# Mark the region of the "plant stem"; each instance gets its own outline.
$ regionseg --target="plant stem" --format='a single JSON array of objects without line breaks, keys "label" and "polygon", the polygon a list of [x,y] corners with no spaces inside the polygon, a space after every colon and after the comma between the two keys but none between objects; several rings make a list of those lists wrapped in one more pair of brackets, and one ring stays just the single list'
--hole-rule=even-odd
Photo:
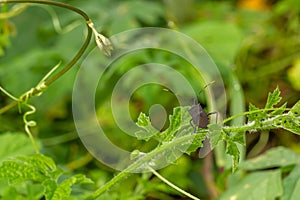
[{"label": "plant stem", "polygon": [[49,0],[0,0],[0,4],[7,3],[34,3],[43,4],[52,5],[68,9],[73,11],[79,14],[87,21],[89,20],[89,18],[87,14],[83,11],[79,9],[68,4],[63,3]]},{"label": "plant stem", "polygon": [[[106,191],[129,174],[133,172],[138,168],[145,165],[145,164],[148,166],[149,161],[159,154],[165,150],[182,143],[195,139],[195,137],[202,137],[204,136],[199,133],[197,134],[187,135],[177,138],[170,142],[160,146],[156,148],[152,151],[148,153],[130,165],[129,166],[114,177],[108,182],[100,188],[94,192],[94,193],[91,198],[95,199]],[[202,134],[207,132],[207,130],[203,130]],[[145,170],[149,169],[145,166],[144,171]]]},{"label": "plant stem", "polygon": [[251,111],[244,112],[239,114],[237,114],[228,118],[224,120],[223,120],[222,124],[225,124],[230,121],[238,117],[245,116],[251,114],[257,113],[265,111],[269,111],[282,110],[287,111],[291,109],[289,108],[284,108],[286,109],[278,108],[273,108],[267,109],[263,108],[265,109],[259,109]]},{"label": "plant stem", "polygon": [[[80,49],[70,62],[62,69],[52,77],[49,79],[45,81],[45,86],[48,86],[60,77],[70,69],[80,58],[83,54],[87,48],[91,39],[92,34],[92,30],[88,25],[90,21],[90,20],[87,14],[83,11],[77,8],[70,5],[64,3],[46,0],[0,0],[0,4],[7,3],[32,3],[45,4],[52,5],[68,9],[77,13],[82,16],[85,20],[87,24],[88,31],[86,38],[84,43]],[[19,103],[15,101],[11,103],[0,109],[0,115],[4,113],[12,108],[18,104]],[[32,94],[33,95],[34,95],[41,92],[35,89]]]},{"label": "plant stem", "polygon": [[149,170],[156,176],[161,180],[174,189],[190,198],[196,200],[200,200],[200,199],[187,192],[184,190],[183,190],[166,179],[157,172],[152,168],[149,166],[148,165]]},{"label": "plant stem", "polygon": [[[109,189],[115,184],[120,181],[124,178],[130,173],[132,173],[137,169],[143,166],[148,165],[149,161],[159,154],[163,152],[164,150],[169,149],[179,144],[183,144],[192,140],[196,137],[203,137],[202,134],[207,133],[208,129],[203,129],[200,133],[196,134],[188,135],[183,136],[175,139],[158,147],[152,151],[146,154],[142,157],[130,165],[114,177],[108,182],[100,188],[93,193],[91,199],[95,199]],[[288,114],[283,114],[267,119],[263,121],[258,125],[254,123],[250,123],[239,126],[223,126],[221,131],[223,131],[226,133],[234,133],[250,131],[267,130],[275,128],[279,128],[275,122],[281,117]],[[258,112],[257,110],[249,112],[243,113],[245,115],[251,113]],[[274,109],[263,109],[266,110],[276,110]],[[242,116],[243,114],[235,116]],[[229,118],[231,119],[225,121],[229,121],[233,118]]]}]

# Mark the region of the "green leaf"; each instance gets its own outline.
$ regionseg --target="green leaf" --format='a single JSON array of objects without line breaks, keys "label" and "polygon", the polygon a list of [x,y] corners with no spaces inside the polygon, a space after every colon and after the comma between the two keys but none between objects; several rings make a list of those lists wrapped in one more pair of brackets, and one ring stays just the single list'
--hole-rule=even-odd
[{"label": "green leaf", "polygon": [[280,91],[278,87],[276,87],[276,89],[272,92],[274,93],[269,93],[268,96],[267,102],[265,108],[268,109],[274,108],[274,106],[278,104],[281,100],[282,98],[280,96]]},{"label": "green leaf", "polygon": [[233,136],[231,137],[234,142],[244,145],[246,145],[245,136],[244,137],[245,133],[243,132],[238,132]]},{"label": "green leaf", "polygon": [[7,179],[12,183],[17,183],[31,180],[34,181],[41,182],[47,177],[44,175],[37,169],[31,165],[27,163],[21,162],[17,160],[11,160],[9,161],[4,161],[0,167],[0,179]]},{"label": "green leaf", "polygon": [[218,144],[221,139],[222,139],[221,134],[221,129],[222,127],[218,124],[210,124],[208,127],[210,132],[209,133],[210,142],[211,146],[211,149],[214,149]]},{"label": "green leaf", "polygon": [[[175,107],[173,110],[173,115],[170,115],[169,118],[170,124],[167,130],[166,130],[160,134],[161,138],[163,142],[168,142],[172,140],[176,137],[184,135],[178,130],[184,125],[188,124],[189,122],[190,115],[188,113],[188,108],[190,107]],[[179,132],[181,134],[177,135],[175,134]],[[188,134],[190,133],[185,133]],[[187,117],[189,116],[189,118]]]},{"label": "green leaf", "polygon": [[229,140],[226,140],[227,143],[226,148],[226,153],[232,156],[232,170],[234,173],[237,169],[239,161],[240,155],[240,153],[237,146],[233,141],[228,139]]},{"label": "green leaf", "polygon": [[0,165],[4,159],[5,160],[10,157],[13,157],[19,155],[28,155],[34,153],[34,149],[32,144],[30,140],[25,133],[18,132],[12,133],[8,133],[8,132],[0,135]]},{"label": "green leaf", "polygon": [[239,200],[246,200],[269,199],[275,199],[281,195],[282,195],[281,174],[280,170],[274,170],[270,171],[258,172],[252,173],[247,176],[238,184],[237,184],[233,187],[228,189],[219,199],[220,200],[226,200],[230,199]]},{"label": "green leaf", "polygon": [[199,147],[203,147],[203,142],[207,136],[207,134],[199,133],[197,134],[195,134],[195,136],[192,142],[189,146],[185,151],[185,153],[190,154],[193,152],[195,152]]},{"label": "green leaf", "polygon": [[298,101],[291,109],[288,113],[288,114],[293,115],[297,117],[299,117],[300,115],[300,101]]},{"label": "green leaf", "polygon": [[250,170],[256,170],[270,168],[279,167],[283,167],[294,164],[299,164],[300,162],[300,155],[292,151],[287,148],[281,147],[277,147],[269,150],[265,153],[262,155],[246,161],[242,162],[239,166],[241,169]]},{"label": "green leaf", "polygon": [[300,195],[300,165],[297,165],[292,171],[283,181],[283,191],[284,191],[283,195],[281,199],[284,200],[298,200]]},{"label": "green leaf", "polygon": [[138,126],[143,130],[141,130],[136,132],[135,134],[137,138],[138,139],[142,140],[142,139],[147,141],[148,140],[152,137],[158,133],[160,132],[152,126],[150,119],[146,114],[142,113],[141,112],[138,118],[137,125]]},{"label": "green leaf", "polygon": [[267,116],[265,112],[254,112],[260,109],[258,108],[254,105],[250,103],[249,106],[249,110],[250,112],[253,111],[253,113],[248,115],[248,120],[252,122],[253,121],[257,123],[259,123],[262,119],[267,117]]},{"label": "green leaf", "polygon": [[201,44],[205,48],[215,61],[223,65],[228,66],[235,61],[234,60],[237,53],[240,49],[240,46],[243,40],[243,34],[239,28],[236,24],[231,22],[209,20],[204,22],[200,21],[189,25],[181,29],[184,33],[191,37]]},{"label": "green leaf", "polygon": [[283,113],[286,109],[287,102],[284,103],[284,104],[277,109],[273,111],[269,114],[271,114],[271,116],[282,115]]},{"label": "green leaf", "polygon": [[0,178],[4,179],[8,179],[9,181],[14,183],[17,182],[22,182],[30,180],[34,181],[41,182],[48,178],[56,178],[56,173],[54,173],[56,170],[56,166],[53,160],[52,159],[41,154],[35,154],[28,157],[21,156],[9,159],[9,160],[4,161],[2,165],[0,167]]},{"label": "green leaf", "polygon": [[298,117],[296,117],[287,115],[285,116],[280,117],[282,129],[283,128],[287,130],[298,135],[300,135],[300,118]]},{"label": "green leaf", "polygon": [[62,200],[66,199],[70,196],[71,192],[71,186],[75,185],[76,184],[81,184],[85,183],[85,184],[89,183],[93,183],[93,181],[85,176],[81,174],[77,174],[65,180],[54,188],[55,187],[53,182],[48,182],[46,185],[50,186],[46,188],[51,189],[46,191],[46,199],[56,200]]}]

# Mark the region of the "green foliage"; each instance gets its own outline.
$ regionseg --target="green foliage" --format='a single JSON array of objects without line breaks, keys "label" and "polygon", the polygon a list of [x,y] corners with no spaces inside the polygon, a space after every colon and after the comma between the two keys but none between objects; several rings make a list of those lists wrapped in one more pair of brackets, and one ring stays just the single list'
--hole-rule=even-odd
[{"label": "green foliage", "polygon": [[[299,173],[300,155],[286,148],[282,147],[278,147],[269,150],[264,154],[255,158],[242,162],[239,166],[241,170],[253,171],[255,172],[250,173],[245,176],[240,180],[229,186],[228,190],[222,195],[220,199],[228,199],[232,198],[239,199],[256,199],[258,196],[265,199],[274,199],[280,197],[283,199],[292,199],[299,195],[297,188],[297,183],[299,179]],[[283,173],[290,173],[282,179]]]},{"label": "green foliage", "polygon": [[6,158],[22,155],[29,155],[33,153],[34,151],[34,149],[30,140],[26,135],[25,133],[2,133],[0,136],[0,163],[2,163]]},{"label": "green foliage", "polygon": [[1,164],[0,169],[0,179],[8,180],[10,184],[15,184],[20,183],[27,182],[27,184],[30,180],[32,184],[40,183],[44,188],[44,195],[47,200],[60,200],[69,198],[71,191],[71,186],[76,184],[80,184],[93,183],[92,181],[81,174],[74,175],[60,182],[59,183],[59,179],[63,174],[62,170],[59,170],[56,165],[52,159],[41,154],[33,154],[33,155],[25,157],[24,156],[14,157],[6,160]]},{"label": "green foliage", "polygon": [[[77,137],[71,115],[70,100],[76,68],[72,69],[66,74],[54,82],[41,97],[32,99],[37,111],[35,117],[38,125],[29,135],[38,145],[38,149],[45,154],[33,154],[32,141],[23,133],[8,131],[24,129],[14,120],[20,116],[12,110],[0,118],[0,199],[84,199],[88,197],[92,199],[173,199],[181,198],[177,187],[165,180],[167,179],[189,192],[194,193],[202,199],[210,198],[229,199],[298,199],[299,195],[300,162],[298,139],[293,137],[300,135],[300,107],[299,94],[293,90],[299,90],[299,82],[297,74],[299,70],[299,6],[291,0],[278,1],[270,8],[270,12],[250,12],[236,8],[233,3],[226,1],[186,1],[184,6],[180,1],[116,1],[105,0],[69,2],[85,10],[102,31],[109,35],[133,28],[148,26],[161,26],[175,28],[192,37],[207,49],[218,66],[229,92],[230,100],[228,118],[216,124],[211,122],[206,129],[197,128],[196,134],[190,123],[191,117],[188,111],[190,107],[178,107],[172,96],[162,97],[162,87],[144,87],[135,92],[131,109],[132,118],[138,118],[136,123],[140,130],[135,133],[136,139],[133,143],[132,138],[119,136],[120,131],[116,126],[109,110],[108,98],[115,81],[131,68],[142,63],[156,62],[171,66],[185,76],[191,83],[196,92],[200,89],[203,79],[195,75],[192,65],[181,58],[172,56],[168,51],[156,53],[151,49],[116,61],[114,70],[109,71],[99,84],[102,88],[97,108],[99,119],[114,140],[131,149],[132,164],[123,171],[117,174],[91,158]],[[25,4],[3,5],[1,9],[0,30],[0,54],[1,58],[0,69],[0,83],[6,91],[18,96],[27,92],[60,61],[65,65],[80,47],[85,32],[83,26],[79,26],[78,16],[64,10],[41,7],[36,8],[34,3],[29,5]],[[279,147],[271,149],[252,159],[244,160],[249,143],[244,136],[251,137],[255,131],[276,131],[277,144],[292,144],[287,148]],[[150,117],[146,115],[147,109],[158,101],[166,106],[169,120],[160,132],[152,124]],[[195,153],[200,148],[208,148],[202,144],[206,138],[210,138],[210,147],[215,151],[216,163],[209,154],[204,160],[199,160]],[[150,173],[130,174],[140,169],[147,170],[162,163],[170,166],[159,171],[165,178],[153,177]],[[134,75],[123,84],[129,87],[138,80],[149,75],[143,71],[136,70]],[[0,97],[0,107],[7,105],[12,101],[1,92]],[[18,15],[8,19],[7,14],[11,11]],[[272,93],[266,94],[275,85],[279,85]],[[233,172],[227,171],[228,159]],[[249,101],[249,110],[245,112],[245,106]],[[57,21],[62,26],[61,30],[57,28]],[[146,141],[152,149],[145,148]],[[91,63],[97,65],[98,61],[94,59]],[[25,118],[24,123],[32,123]],[[216,104],[225,104],[217,100]],[[219,185],[213,185],[217,179]],[[281,98],[279,87],[283,94]]]},{"label": "green foliage", "polygon": [[143,113],[140,113],[138,120],[136,124],[141,128],[143,129],[135,133],[137,139],[143,139],[147,141],[152,137],[158,133],[158,132],[151,124],[150,118]]},{"label": "green foliage", "polygon": [[244,199],[248,200],[257,199],[258,197],[262,199],[274,199],[279,196],[282,195],[282,187],[280,183],[281,177],[280,171],[278,170],[271,170],[273,171],[263,172],[256,172],[251,174],[241,181],[241,182],[224,193],[220,199],[235,199],[240,200]]}]

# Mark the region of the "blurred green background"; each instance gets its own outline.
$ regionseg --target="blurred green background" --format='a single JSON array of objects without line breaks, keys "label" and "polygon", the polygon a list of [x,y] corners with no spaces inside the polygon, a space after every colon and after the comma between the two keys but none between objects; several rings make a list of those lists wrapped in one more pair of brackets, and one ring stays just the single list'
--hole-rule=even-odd
[{"label": "blurred green background", "polygon": [[[229,116],[246,111],[250,102],[260,107],[264,106],[268,93],[278,86],[282,92],[283,102],[287,101],[289,107],[299,100],[300,92],[300,5],[293,0],[167,0],[162,1],[158,0],[109,0],[69,1],[65,2],[84,10],[94,22],[98,31],[108,36],[137,27],[164,27],[179,31],[193,38],[203,46],[214,60],[222,75],[227,92],[228,103],[227,108]],[[0,18],[0,85],[15,96],[19,96],[36,85],[45,74],[61,60],[63,66],[73,57],[83,43],[86,33],[86,28],[83,20],[76,14],[64,9],[32,4],[16,16],[8,19]],[[92,158],[81,143],[76,132],[72,116],[72,89],[77,70],[84,57],[70,71],[48,88],[41,97],[31,99],[38,111],[33,117],[39,125],[32,130],[42,145],[42,152],[51,157],[61,166],[70,171],[85,173],[96,181],[98,186],[109,180],[115,172]],[[200,90],[204,86],[199,84],[193,74],[192,68],[183,60],[163,52],[143,51],[125,58],[114,73],[110,74],[96,98],[99,121],[111,140],[125,149],[146,148],[144,143],[122,133],[116,125],[111,112],[110,97],[114,85],[121,76],[133,66],[150,62],[163,63],[176,69],[185,75],[192,83],[196,90]],[[175,164],[160,171],[166,178],[202,199],[213,199],[225,189],[223,185],[217,184],[215,189],[205,183],[205,161],[198,159],[196,155],[184,156]],[[111,199],[178,199],[184,199],[157,179],[146,174],[144,175],[132,175],[121,184],[117,185],[109,195]],[[161,86],[149,85],[137,90],[131,98],[130,110],[134,121],[140,112],[148,113],[151,106],[158,103],[164,105],[169,115],[178,103],[172,94],[163,90]],[[253,157],[274,146],[284,145],[300,153],[299,138],[282,130],[277,130],[269,133],[251,133],[246,136],[247,142],[246,157]],[[24,130],[22,118],[18,113],[18,109],[14,108],[0,117],[0,132]],[[208,159],[212,166],[209,170],[218,178],[223,179],[218,163]],[[0,108],[12,101],[0,92]],[[12,5],[1,5],[2,13],[10,10]],[[56,19],[60,21],[62,30],[56,29],[53,23]],[[243,123],[242,118],[233,123]],[[205,98],[200,102],[205,106]],[[90,49],[95,45],[93,40]],[[147,149],[152,147],[148,144]]]}]

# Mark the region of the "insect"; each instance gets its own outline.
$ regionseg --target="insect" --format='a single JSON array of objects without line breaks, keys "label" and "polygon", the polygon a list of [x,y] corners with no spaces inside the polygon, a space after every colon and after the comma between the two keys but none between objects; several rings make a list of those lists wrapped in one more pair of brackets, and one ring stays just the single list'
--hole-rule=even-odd
[{"label": "insect", "polygon": [[[197,127],[202,128],[207,128],[207,126],[209,122],[209,115],[216,114],[216,124],[217,122],[218,114],[219,113],[215,112],[206,113],[199,102],[198,103],[197,99],[194,99],[194,104],[189,110],[190,116],[191,114],[192,118],[190,121],[191,124],[194,128],[194,133],[196,133]],[[204,158],[210,151],[211,153],[210,142],[210,141],[208,137],[201,143],[203,143],[203,147],[201,147],[198,154],[199,158]],[[193,125],[192,123],[193,121]]]},{"label": "insect", "polygon": [[[189,112],[192,117],[192,118],[190,121],[191,125],[194,127],[194,133],[196,133],[196,131],[197,127],[202,128],[207,128],[207,126],[209,122],[209,115],[216,114],[216,120],[217,122],[218,114],[219,113],[215,112],[206,113],[199,102],[198,103],[196,99],[194,99],[194,105],[190,108],[188,112]],[[193,125],[192,123],[193,121]]]}]

